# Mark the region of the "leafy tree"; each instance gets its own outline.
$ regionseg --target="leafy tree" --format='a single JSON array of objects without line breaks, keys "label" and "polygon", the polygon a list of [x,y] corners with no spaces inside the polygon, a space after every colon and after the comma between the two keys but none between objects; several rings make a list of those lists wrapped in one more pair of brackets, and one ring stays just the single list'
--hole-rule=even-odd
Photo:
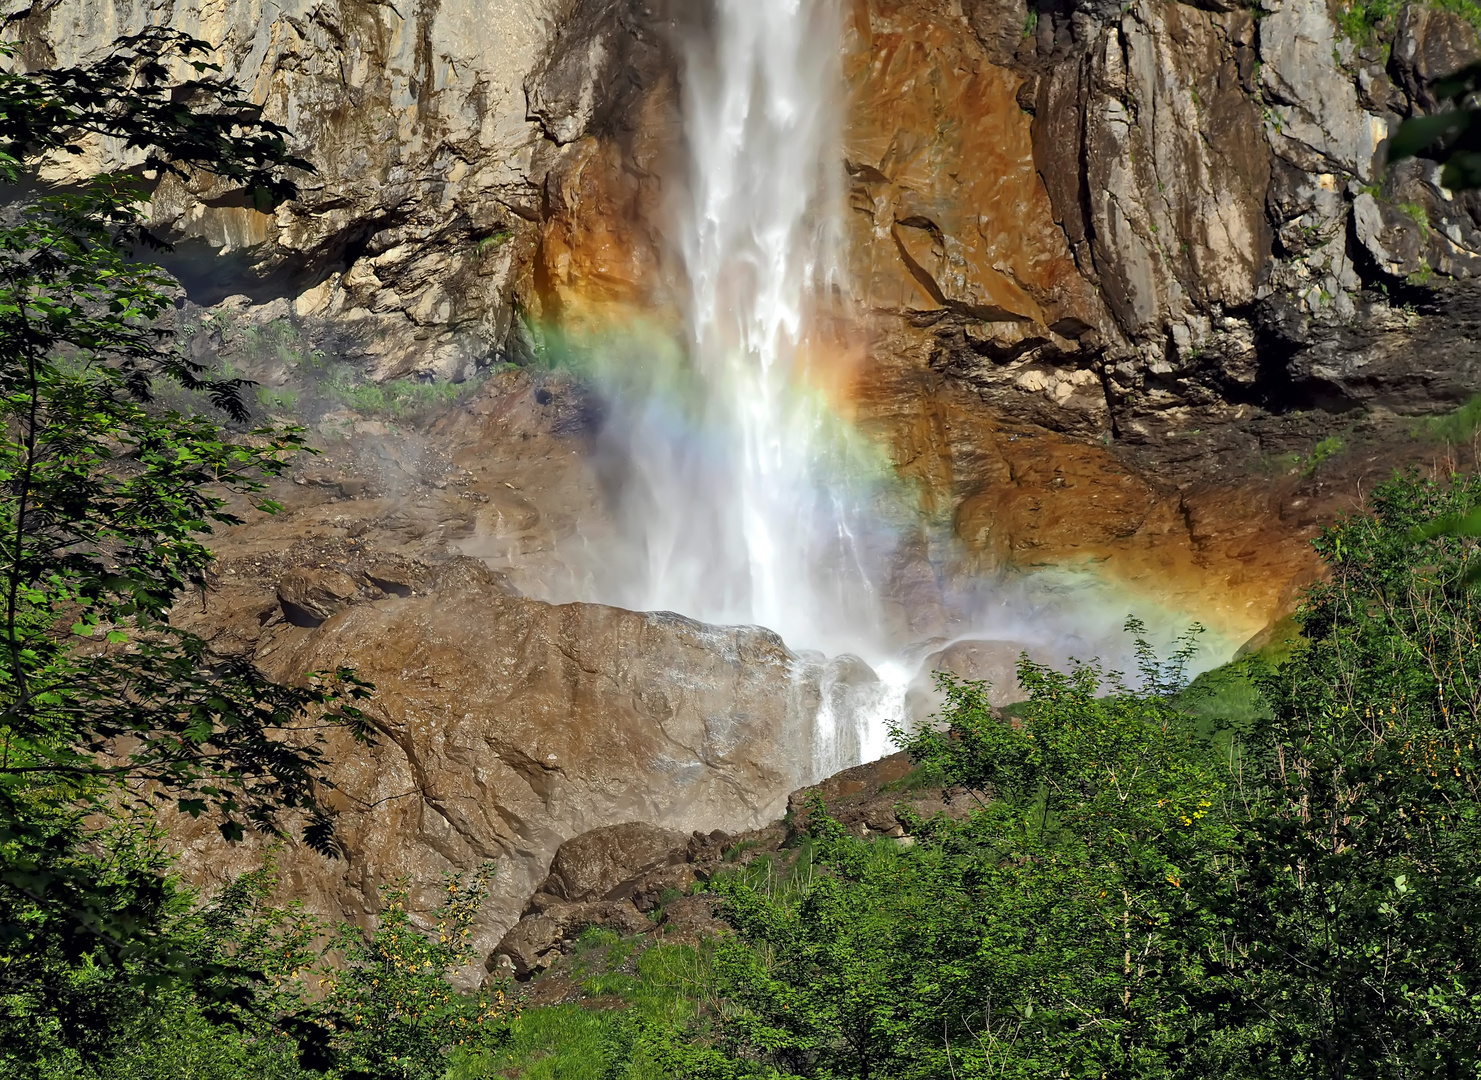
[{"label": "leafy tree", "polygon": [[1442,163],[1441,182],[1451,189],[1481,188],[1481,112],[1471,104],[1481,85],[1481,64],[1472,64],[1437,82],[1434,87],[1435,96],[1448,107],[1430,115],[1413,117],[1403,122],[1388,141],[1387,157],[1390,163],[1421,156]]},{"label": "leafy tree", "polygon": [[423,934],[409,920],[406,885],[382,889],[382,914],[376,931],[367,939],[357,927],[343,926],[329,947],[340,955],[342,962],[325,973],[323,1002],[311,1014],[329,1031],[341,1074],[351,1080],[442,1080],[454,1045],[470,1052],[491,1052],[507,1037],[511,1010],[502,989],[460,994],[451,987],[447,978],[483,958],[471,946],[472,927],[495,871],[490,862],[464,879],[451,873],[444,877],[444,904],[431,915],[436,930]]},{"label": "leafy tree", "polygon": [[[410,918],[404,886],[385,889],[380,923],[370,935],[353,926],[332,929],[297,902],[273,906],[277,878],[272,855],[262,868],[234,879],[202,906],[191,891],[172,881],[172,901],[161,917],[170,938],[203,975],[190,983],[134,977],[125,967],[84,965],[68,968],[69,1009],[36,1009],[45,1023],[33,1030],[24,1061],[0,1059],[8,1075],[36,1075],[45,1080],[300,1080],[322,1075],[344,1079],[442,1078],[455,1055],[470,1060],[496,1050],[507,1040],[513,1009],[500,988],[460,994],[446,980],[474,959],[471,926],[488,892],[492,864],[469,875],[446,877],[443,903],[431,914],[432,930],[419,929]],[[163,859],[157,837],[132,827],[117,830],[113,840],[128,847],[122,857]],[[58,1030],[61,1022],[83,1029],[83,1036]]]},{"label": "leafy tree", "polygon": [[1253,669],[1266,706],[1214,741],[1203,739],[1181,678],[1191,641],[1163,665],[1143,645],[1136,689],[1088,664],[1061,673],[1023,663],[1019,677],[1031,698],[1012,718],[989,708],[985,686],[945,678],[944,727],[901,736],[913,757],[982,801],[966,820],[913,821],[913,847],[851,839],[816,806],[811,818],[820,871],[801,886],[779,891],[739,876],[714,883],[736,934],[717,946],[714,989],[722,1001],[684,1041],[649,1033],[647,1057],[675,1077],[960,1078],[984,1077],[1395,1078],[1475,1076],[1481,1067],[1481,962],[1474,929],[1481,924],[1481,660],[1476,539],[1454,528],[1481,507],[1481,478],[1428,481],[1409,475],[1375,490],[1369,512],[1339,521],[1316,542],[1331,574],[1308,593],[1297,617],[1305,640],[1280,664]]},{"label": "leafy tree", "polygon": [[1210,859],[1195,885],[1211,933],[1203,942],[1212,977],[1192,995],[1194,1004],[1241,1033],[1242,1055],[1227,1066],[1237,1075],[1302,1075],[1336,1077],[1472,1075],[1481,1063],[1481,965],[1473,930],[1481,921],[1481,788],[1476,742],[1481,735],[1481,654],[1477,653],[1478,599],[1471,581],[1477,560],[1474,540],[1447,532],[1443,523],[1470,515],[1481,500],[1481,480],[1423,481],[1410,477],[1381,486],[1370,498],[1371,513],[1349,518],[1328,529],[1316,544],[1332,575],[1310,591],[1297,615],[1306,643],[1260,681],[1272,713],[1251,732],[1228,811],[1238,841]]},{"label": "leafy tree", "polygon": [[[158,320],[170,306],[173,281],[133,252],[153,242],[142,216],[149,184],[168,172],[187,179],[210,172],[262,210],[295,193],[290,173],[310,167],[287,151],[283,132],[206,61],[207,44],[173,31],[155,28],[118,41],[109,56],[87,66],[55,71],[0,73],[0,179],[36,194],[0,219],[0,662],[0,980],[39,1008],[62,1000],[77,971],[126,964],[133,973],[186,971],[189,959],[165,931],[172,890],[152,859],[100,860],[92,821],[140,800],[172,799],[187,814],[216,813],[227,838],[239,838],[245,824],[274,831],[285,808],[302,814],[308,843],[331,851],[332,825],[318,798],[326,783],[315,732],[323,724],[346,724],[363,739],[368,731],[354,702],[370,690],[347,670],[315,677],[300,686],[275,685],[244,660],[214,656],[204,641],[169,624],[169,610],[189,590],[203,587],[211,555],[202,540],[216,524],[237,522],[229,499],[245,497],[269,513],[276,508],[261,493],[304,445],[300,431],[279,427],[232,434],[248,417],[239,382],[214,380],[172,348]],[[45,185],[38,171],[46,161],[79,153],[86,139],[108,139],[140,159],[136,169],[60,187]],[[183,415],[153,403],[153,389],[162,380],[206,395],[222,416]],[[47,1017],[0,1006],[0,1044],[15,1045]]]},{"label": "leafy tree", "polygon": [[944,678],[946,730],[901,735],[916,760],[930,764],[952,784],[980,793],[983,807],[964,821],[914,821],[912,846],[852,839],[816,805],[809,820],[822,873],[800,888],[779,892],[737,877],[716,883],[736,935],[717,946],[714,969],[725,1005],[686,1046],[660,1039],[654,1053],[675,1076],[848,1078],[1166,1076],[1198,1018],[1188,1016],[1176,987],[1194,974],[1172,929],[1188,905],[1181,881],[1202,845],[1220,842],[1212,813],[1228,771],[1172,703],[1192,642],[1164,665],[1142,644],[1143,688],[1135,691],[1091,663],[1063,673],[1023,662],[1019,679],[1031,694],[1020,722],[1010,723],[988,705],[986,685]]}]

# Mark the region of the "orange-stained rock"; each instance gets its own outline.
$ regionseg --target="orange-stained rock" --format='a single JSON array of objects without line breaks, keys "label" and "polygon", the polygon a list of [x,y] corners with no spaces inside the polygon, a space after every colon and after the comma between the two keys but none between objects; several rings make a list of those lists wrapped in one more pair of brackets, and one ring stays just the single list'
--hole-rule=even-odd
[{"label": "orange-stained rock", "polygon": [[1105,319],[1099,299],[1075,265],[1035,165],[1030,118],[1015,100],[1023,76],[990,63],[983,47],[942,4],[879,2],[853,5],[845,68],[853,91],[844,148],[851,176],[855,289],[869,308],[917,311],[951,310],[980,321],[1054,326],[1070,315],[1088,327]]},{"label": "orange-stained rock", "polygon": [[674,193],[670,190],[683,170],[672,73],[657,74],[631,106],[631,130],[584,136],[553,151],[544,182],[540,240],[525,302],[527,309],[576,338],[640,319],[674,322],[675,245],[667,240]]},{"label": "orange-stained rock", "polygon": [[542,229],[537,278],[550,314],[571,323],[591,312],[616,305],[642,309],[652,304],[657,283],[659,255],[644,230],[644,193],[639,183],[622,169],[622,149],[614,143],[588,137],[567,148],[546,179],[546,212]]},{"label": "orange-stained rock", "polygon": [[[957,381],[896,361],[893,354],[878,358],[859,384],[860,423],[888,448],[901,476],[914,481],[923,517],[945,536],[947,578],[959,583],[1062,567],[1088,572],[1136,602],[1153,602],[1175,616],[1205,622],[1226,642],[1237,644],[1286,612],[1298,584],[1312,580],[1317,562],[1307,542],[1320,513],[1290,519],[1281,507],[1300,477],[1253,477],[1246,473],[1235,481],[1178,487],[1169,476],[1145,475],[1109,446],[1090,444],[1034,425],[1004,421],[999,411]],[[1329,516],[1339,504],[1330,495],[1318,501]]]}]

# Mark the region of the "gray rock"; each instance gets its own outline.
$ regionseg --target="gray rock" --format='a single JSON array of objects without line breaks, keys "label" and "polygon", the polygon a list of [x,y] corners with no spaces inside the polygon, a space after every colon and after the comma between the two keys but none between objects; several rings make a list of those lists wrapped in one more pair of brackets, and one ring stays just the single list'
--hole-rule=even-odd
[{"label": "gray rock", "polygon": [[1379,202],[1371,193],[1363,192],[1353,202],[1353,222],[1357,237],[1377,263],[1389,274],[1400,277],[1416,272],[1424,266],[1425,240],[1420,223],[1411,215],[1389,204]]},{"label": "gray rock", "polygon": [[[540,127],[527,120],[523,81],[546,54],[551,26],[570,5],[561,0],[451,0],[382,4],[359,1],[277,0],[267,7],[241,0],[161,7],[141,0],[61,0],[50,5],[6,9],[15,35],[29,42],[32,62],[69,66],[99,55],[115,37],[161,21],[221,47],[214,59],[265,106],[267,118],[288,126],[295,149],[318,169],[296,205],[271,216],[232,206],[214,206],[211,184],[165,179],[152,197],[153,229],[175,241],[194,241],[223,255],[203,274],[198,260],[185,276],[193,299],[211,304],[229,292],[290,292],[297,300],[278,300],[279,313],[332,322],[340,348],[385,377],[416,373],[456,379],[479,358],[502,346],[513,322],[514,243],[479,246],[487,237],[517,233],[528,226],[509,208],[538,205],[530,158]],[[91,170],[136,165],[138,156],[109,145],[59,165]],[[359,253],[346,267],[347,244]]]},{"label": "gray rock", "polygon": [[1271,141],[1276,150],[1310,172],[1337,171],[1367,179],[1373,176],[1378,145],[1388,136],[1388,122],[1361,109],[1354,80],[1333,61],[1340,51],[1336,28],[1324,0],[1281,0],[1260,22],[1261,87],[1272,104]]},{"label": "gray rock", "polygon": [[1441,104],[1433,92],[1433,84],[1481,58],[1481,47],[1475,27],[1458,14],[1417,3],[1403,5],[1395,22],[1390,66],[1410,98],[1425,112],[1434,111]]},{"label": "gray rock", "polygon": [[467,590],[492,590],[506,597],[517,597],[521,593],[512,585],[507,574],[490,569],[482,560],[466,556],[457,556],[434,567],[431,577],[432,590],[442,593]]},{"label": "gray rock", "polygon": [[689,837],[675,831],[644,823],[627,823],[596,829],[567,841],[560,846],[551,865],[551,871],[540,891],[570,902],[590,901],[607,898],[642,875],[663,865],[683,861],[683,850]]},{"label": "gray rock", "polygon": [[922,662],[920,672],[907,690],[906,707],[912,722],[917,725],[925,724],[944,704],[945,697],[935,686],[934,673],[938,671],[949,673],[965,680],[982,680],[991,684],[988,699],[991,706],[1000,707],[1023,699],[1027,696],[1018,683],[1016,673],[1021,654],[1028,652],[1031,658],[1043,663],[1052,660],[1044,651],[1018,642],[968,639],[956,642],[930,655]]},{"label": "gray rock", "polygon": [[662,867],[641,876],[633,885],[630,899],[636,909],[645,913],[653,910],[661,904],[665,895],[672,892],[685,893],[694,886],[697,880],[694,867],[687,863]]}]

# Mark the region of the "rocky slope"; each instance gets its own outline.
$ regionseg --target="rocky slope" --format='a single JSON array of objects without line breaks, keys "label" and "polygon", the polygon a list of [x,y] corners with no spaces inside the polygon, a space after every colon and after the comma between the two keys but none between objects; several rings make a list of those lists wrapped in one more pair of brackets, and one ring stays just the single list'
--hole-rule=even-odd
[{"label": "rocky slope", "polygon": [[[361,438],[326,440],[327,453],[273,493],[284,509],[271,517],[244,511],[248,523],[218,533],[213,545],[219,560],[206,593],[181,604],[173,619],[207,638],[219,653],[246,655],[280,681],[349,664],[378,688],[369,712],[377,743],[367,751],[341,732],[329,733],[330,805],[345,858],[337,865],[294,843],[276,855],[285,890],[318,910],[361,921],[379,910],[378,888],[406,877],[414,882],[413,903],[436,904],[441,873],[497,859],[499,871],[479,926],[480,943],[490,948],[514,922],[565,839],[612,823],[638,821],[680,831],[756,829],[782,816],[789,792],[814,779],[815,721],[824,698],[869,691],[875,676],[856,661],[798,657],[765,628],[705,626],[671,613],[637,613],[591,604],[553,604],[523,597],[507,575],[464,552],[483,551],[497,564],[512,554],[547,554],[601,496],[561,424],[574,395],[560,382],[541,387],[512,371],[487,382],[475,397],[421,430],[411,425],[359,420]],[[228,847],[209,822],[180,819],[170,823],[191,879],[210,886],[257,866],[266,852],[261,839]],[[517,581],[538,581],[539,559],[524,558]],[[564,499],[564,515],[550,507],[552,489]]]}]

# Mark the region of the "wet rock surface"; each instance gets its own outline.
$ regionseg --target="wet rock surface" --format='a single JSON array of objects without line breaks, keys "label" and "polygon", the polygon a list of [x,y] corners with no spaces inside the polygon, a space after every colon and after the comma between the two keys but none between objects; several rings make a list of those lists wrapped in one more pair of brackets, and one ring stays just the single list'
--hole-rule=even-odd
[{"label": "wet rock surface", "polygon": [[[387,429],[379,440],[333,440],[272,494],[283,508],[271,517],[242,508],[246,524],[221,531],[212,543],[218,557],[206,594],[183,602],[173,617],[224,654],[250,656],[269,676],[290,681],[348,665],[377,688],[367,712],[376,744],[359,747],[345,732],[328,732],[324,747],[335,789],[327,794],[345,858],[334,863],[292,843],[276,857],[284,891],[323,913],[366,923],[379,909],[379,886],[407,879],[414,910],[436,906],[442,873],[496,860],[500,869],[478,933],[491,949],[529,908],[547,919],[526,928],[522,956],[537,956],[583,917],[628,927],[694,880],[684,849],[693,830],[751,830],[782,815],[788,794],[809,777],[818,674],[764,628],[706,626],[670,613],[638,613],[590,604],[554,604],[522,596],[509,574],[467,551],[553,553],[567,524],[560,511],[595,513],[579,496],[589,482],[561,429],[556,396],[513,373],[486,386],[480,396],[421,425]],[[207,823],[181,818],[169,821],[185,874],[209,889],[261,861],[264,841],[228,846]],[[543,571],[531,557],[520,575],[527,583]],[[346,476],[365,479],[359,494],[345,495]],[[554,504],[545,483],[569,502]]]}]

